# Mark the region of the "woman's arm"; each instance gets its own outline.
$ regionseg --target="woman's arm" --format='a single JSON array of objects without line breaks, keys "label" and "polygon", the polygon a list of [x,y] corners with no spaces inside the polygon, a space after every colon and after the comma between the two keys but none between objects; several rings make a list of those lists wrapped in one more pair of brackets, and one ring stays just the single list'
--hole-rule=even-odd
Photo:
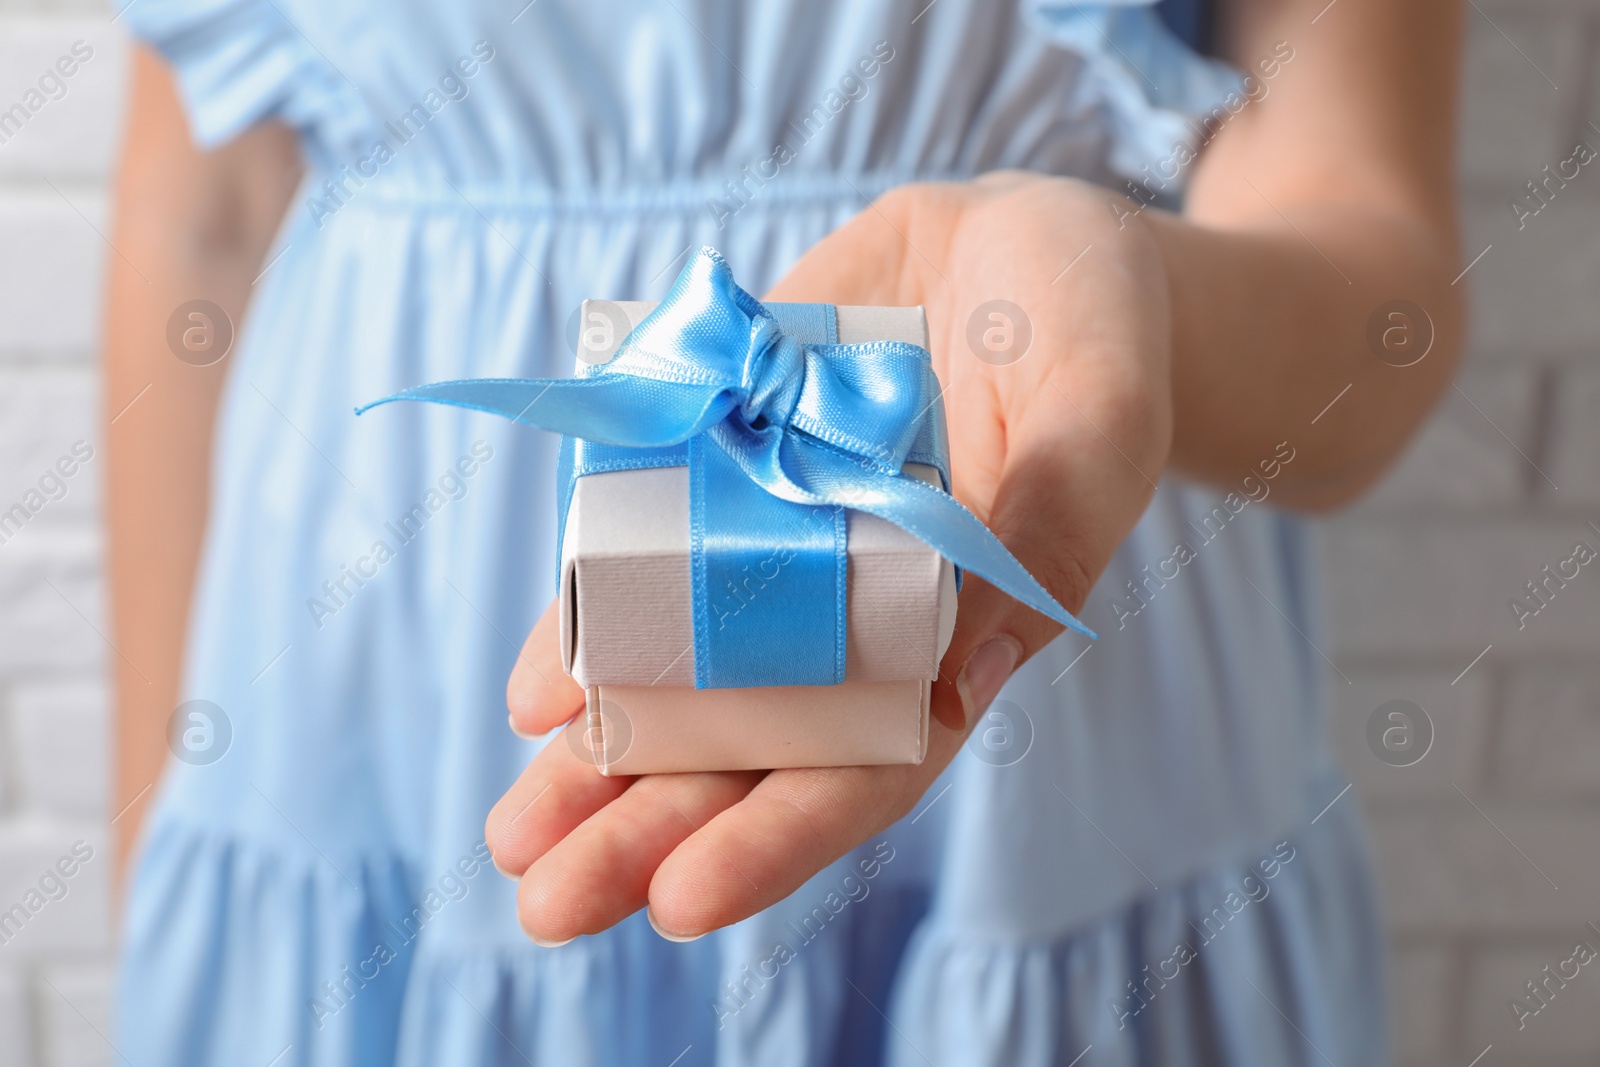
[{"label": "woman's arm", "polygon": [[[1184,217],[1144,212],[1167,257],[1173,311],[1174,468],[1204,480],[1234,485],[1283,440],[1297,455],[1275,487],[1283,504],[1317,510],[1348,501],[1378,477],[1412,434],[1452,375],[1461,341],[1463,315],[1455,221],[1453,158],[1461,8],[1458,0],[1228,0],[1221,34],[1227,58],[1255,75],[1258,98],[1229,119],[1198,161]],[[1368,323],[1380,306],[1401,298],[1424,308],[1436,335],[1430,353],[1415,366],[1397,368],[1379,359],[1368,342]]]},{"label": "woman's arm", "polygon": [[107,509],[116,700],[115,833],[118,876],[167,753],[164,730],[177,700],[186,617],[205,518],[212,429],[216,403],[228,361],[198,368],[177,358],[167,342],[168,319],[181,304],[198,299],[211,300],[238,324],[246,307],[254,279],[299,176],[294,135],[281,126],[256,128],[220,150],[204,154],[193,146],[170,74],[148,51],[134,51],[127,129],[115,186],[115,217],[104,323],[104,403],[108,460]]}]

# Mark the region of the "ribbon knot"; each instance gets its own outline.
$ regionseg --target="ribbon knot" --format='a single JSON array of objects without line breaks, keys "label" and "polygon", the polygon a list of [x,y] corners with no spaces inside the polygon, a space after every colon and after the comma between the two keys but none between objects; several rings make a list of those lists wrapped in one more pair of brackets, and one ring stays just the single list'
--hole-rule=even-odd
[{"label": "ribbon knot", "polygon": [[805,361],[802,347],[795,338],[783,332],[771,317],[762,317],[754,323],[749,353],[743,364],[740,386],[743,397],[738,409],[741,420],[754,432],[770,427],[786,428],[800,396],[805,374]]},{"label": "ribbon knot", "polygon": [[[898,341],[840,345],[832,305],[763,305],[737,285],[719,253],[703,247],[687,264],[667,296],[627,337],[612,360],[569,379],[484,379],[441,382],[405,390],[357,410],[397,400],[422,400],[489,412],[564,434],[557,477],[559,538],[577,478],[607,471],[674,466],[689,467],[696,686],[701,688],[835,684],[844,680],[848,584],[846,511],[865,511],[897,525],[947,558],[1066,627],[1093,638],[970,512],[949,495],[950,471],[942,398],[927,350]],[[906,463],[926,464],[940,472],[938,488],[902,472]]]}]

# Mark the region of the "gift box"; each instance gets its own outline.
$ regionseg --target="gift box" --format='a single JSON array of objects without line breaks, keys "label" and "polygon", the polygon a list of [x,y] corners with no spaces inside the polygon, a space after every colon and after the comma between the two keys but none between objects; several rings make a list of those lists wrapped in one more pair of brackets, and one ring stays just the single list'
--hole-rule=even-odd
[{"label": "gift box", "polygon": [[580,309],[577,373],[570,379],[480,379],[419,385],[378,401],[419,400],[490,412],[562,434],[557,484],[559,626],[564,666],[587,692],[584,719],[566,730],[573,748],[607,774],[921,762],[927,750],[930,689],[954,627],[957,589],[964,569],[1060,623],[1092,637],[952,495],[942,390],[933,370],[922,309],[762,303],[739,287],[720,254],[701,248],[659,305],[590,301]]},{"label": "gift box", "polygon": [[[846,669],[842,684],[695,689],[689,467],[654,467],[593,473],[576,480],[567,513],[560,567],[560,612],[563,665],[588,695],[582,750],[605,774],[873,764],[919,763],[926,753],[931,686],[955,625],[956,589],[954,566],[912,535],[877,516],[854,510],[845,514],[848,575]],[[927,349],[926,319],[921,308],[835,307],[836,343],[901,342]],[[586,301],[580,312],[579,375],[606,358],[609,340],[631,333],[657,305],[643,302]],[[766,597],[801,597],[806,590],[789,588],[781,554],[721,591],[723,626],[736,628],[747,607]],[[937,487],[941,475],[929,464],[907,464],[904,472]],[[766,305],[778,317],[788,314],[784,305]]]}]

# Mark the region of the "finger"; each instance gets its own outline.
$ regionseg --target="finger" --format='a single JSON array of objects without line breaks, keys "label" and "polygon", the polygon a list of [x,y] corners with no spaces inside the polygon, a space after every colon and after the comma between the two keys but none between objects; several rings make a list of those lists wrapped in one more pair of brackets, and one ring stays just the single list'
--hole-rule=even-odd
[{"label": "finger", "polygon": [[592,762],[579,756],[563,733],[550,740],[488,814],[485,826],[485,838],[497,868],[509,876],[519,877],[560,840],[627,790],[632,779],[602,776]]},{"label": "finger", "polygon": [[814,769],[787,769],[769,772],[744,799],[714,817],[697,833],[684,839],[660,864],[649,884],[649,905],[656,927],[668,936],[691,938],[744,919],[788,896],[813,875],[866,838],[905,815],[959,748],[961,736],[936,725],[931,732],[929,754],[924,764]]},{"label": "finger", "polygon": [[712,817],[742,799],[762,776],[762,772],[646,775],[635,780],[628,790],[576,828],[528,869],[518,891],[519,919],[525,932],[542,943],[565,941],[577,935],[605,930],[645,905],[650,881],[661,861]]},{"label": "finger", "polygon": [[520,653],[507,685],[507,701],[512,729],[524,736],[543,735],[569,721],[584,705],[584,691],[563,669],[560,644],[559,601],[550,605],[531,631]]},{"label": "finger", "polygon": [[788,896],[824,867],[910,812],[945,766],[953,759],[978,716],[1023,657],[1020,640],[1007,631],[1017,628],[1015,601],[986,583],[971,579],[962,592],[957,631],[933,690],[929,749],[923,764],[772,771],[744,799],[710,820],[699,833],[685,838],[660,864],[649,886],[649,904],[656,927],[670,936],[693,937],[742,920]]}]

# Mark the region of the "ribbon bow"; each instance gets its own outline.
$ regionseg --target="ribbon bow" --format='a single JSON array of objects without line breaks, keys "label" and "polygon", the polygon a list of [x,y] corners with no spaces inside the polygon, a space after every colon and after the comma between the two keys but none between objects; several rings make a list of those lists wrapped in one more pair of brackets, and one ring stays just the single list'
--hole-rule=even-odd
[{"label": "ribbon bow", "polygon": [[[422,400],[489,412],[564,434],[558,483],[561,533],[576,478],[601,471],[687,465],[690,471],[691,565],[697,688],[837,683],[844,679],[847,585],[845,510],[861,510],[889,521],[1021,602],[1083,635],[1096,636],[1064,609],[975,516],[949,495],[948,447],[940,392],[927,350],[901,341],[840,345],[832,305],[763,305],[735,283],[727,263],[716,251],[703,247],[684,268],[665,300],[632,331],[610,361],[570,379],[487,379],[448,381],[411,388],[357,409],[357,414],[393,400]],[[942,489],[902,473],[905,463],[925,463],[940,472]]]}]

